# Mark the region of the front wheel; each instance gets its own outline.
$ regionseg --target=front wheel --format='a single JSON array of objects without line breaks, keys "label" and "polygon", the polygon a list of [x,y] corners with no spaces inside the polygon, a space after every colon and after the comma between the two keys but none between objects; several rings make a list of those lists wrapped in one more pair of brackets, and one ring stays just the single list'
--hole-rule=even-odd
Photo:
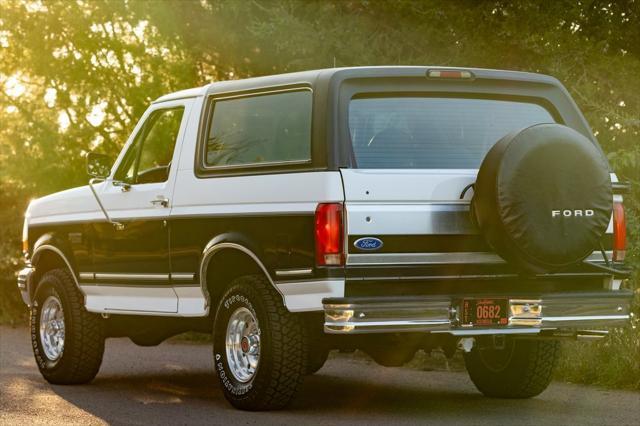
[{"label": "front wheel", "polygon": [[520,339],[498,336],[487,336],[482,338],[477,338],[477,342],[471,352],[464,354],[465,364],[471,379],[480,392],[489,397],[508,398],[530,398],[543,392],[548,386],[552,379],[552,374],[559,355],[559,341]]},{"label": "front wheel", "polygon": [[82,296],[69,272],[62,269],[55,269],[45,273],[39,282],[35,295],[30,318],[32,347],[39,370],[46,380],[54,384],[78,384],[90,382],[99,371],[104,351],[105,333],[103,320],[97,315],[87,312],[84,306]]},{"label": "front wheel", "polygon": [[306,338],[305,328],[300,318],[286,310],[280,297],[263,276],[244,276],[234,280],[221,299],[217,309],[214,326],[214,362],[217,375],[221,383],[225,397],[234,407],[246,410],[269,410],[283,408],[293,399],[301,383],[307,367]]}]

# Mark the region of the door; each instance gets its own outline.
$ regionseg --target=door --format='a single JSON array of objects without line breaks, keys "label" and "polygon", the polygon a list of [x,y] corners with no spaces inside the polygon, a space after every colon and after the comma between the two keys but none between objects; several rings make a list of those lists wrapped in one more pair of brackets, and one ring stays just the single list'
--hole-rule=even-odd
[{"label": "door", "polygon": [[93,310],[100,307],[105,311],[177,312],[177,297],[170,284],[169,232],[168,220],[176,172],[172,164],[178,164],[181,141],[188,113],[189,100],[181,100],[152,106],[145,115],[126,151],[121,157],[114,173],[101,187],[99,195],[112,220],[122,223],[121,228],[107,222],[94,223],[93,247],[94,275],[89,277],[94,285],[86,289],[88,298],[87,306]]}]

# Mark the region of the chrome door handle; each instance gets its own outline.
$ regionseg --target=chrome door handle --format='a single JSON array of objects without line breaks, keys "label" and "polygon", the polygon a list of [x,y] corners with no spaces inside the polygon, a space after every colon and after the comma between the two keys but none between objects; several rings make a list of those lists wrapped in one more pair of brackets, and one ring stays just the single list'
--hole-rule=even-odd
[{"label": "chrome door handle", "polygon": [[165,207],[165,208],[169,206],[169,199],[165,197],[161,196],[159,196],[155,199],[150,201],[154,206],[158,206]]}]

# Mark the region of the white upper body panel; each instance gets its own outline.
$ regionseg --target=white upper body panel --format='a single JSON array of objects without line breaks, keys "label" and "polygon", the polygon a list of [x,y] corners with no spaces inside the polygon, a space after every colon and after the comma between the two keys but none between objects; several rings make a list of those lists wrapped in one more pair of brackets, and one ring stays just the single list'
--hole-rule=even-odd
[{"label": "white upper body panel", "polygon": [[88,186],[83,186],[59,192],[42,197],[31,202],[27,211],[27,215],[30,224],[37,224],[76,221],[84,221],[95,220],[101,213],[99,207]]}]

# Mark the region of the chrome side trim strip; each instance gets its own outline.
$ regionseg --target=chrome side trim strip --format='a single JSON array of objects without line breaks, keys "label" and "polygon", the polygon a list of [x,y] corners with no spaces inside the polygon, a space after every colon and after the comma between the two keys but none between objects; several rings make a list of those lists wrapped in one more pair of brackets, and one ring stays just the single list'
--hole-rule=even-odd
[{"label": "chrome side trim strip", "polygon": [[158,274],[154,273],[144,274],[117,273],[94,273],[95,280],[112,280],[121,281],[125,280],[140,281],[168,281],[170,274]]},{"label": "chrome side trim strip", "polygon": [[172,273],[171,272],[170,277],[172,280],[181,281],[193,281],[195,278],[195,273]]},{"label": "chrome side trim strip", "polygon": [[[347,264],[356,265],[391,265],[395,264],[399,265],[414,264],[456,264],[460,263],[471,264],[498,264],[505,263],[504,259],[494,253],[488,252],[446,252],[444,253],[355,253],[347,255]],[[590,261],[604,261],[601,251],[595,251],[585,260]],[[611,260],[614,252],[610,250],[605,252],[609,260]]]},{"label": "chrome side trim strip", "polygon": [[397,265],[420,264],[488,264],[501,264],[506,262],[501,257],[494,253],[488,252],[449,252],[445,253],[369,253],[347,254],[347,265]]},{"label": "chrome side trim strip", "polygon": [[345,279],[348,281],[413,281],[417,280],[422,281],[431,281],[454,280],[460,280],[464,279],[469,280],[489,280],[505,278],[517,278],[519,274],[491,274],[479,275],[475,274],[465,275],[438,275],[422,276],[418,275],[414,276],[390,276],[386,277],[382,276],[360,277],[349,277]]},{"label": "chrome side trim strip", "polygon": [[310,275],[312,272],[312,268],[307,268],[305,269],[296,269],[280,270],[276,270],[275,272],[276,276],[288,277],[289,276]]},{"label": "chrome side trim strip", "polygon": [[121,281],[125,280],[138,281],[164,281],[170,279],[178,281],[192,281],[196,278],[194,273],[178,273],[164,274],[148,273],[144,274],[138,273],[139,274],[121,273],[104,273],[82,272],[78,274],[81,281],[108,280],[112,280]]}]

